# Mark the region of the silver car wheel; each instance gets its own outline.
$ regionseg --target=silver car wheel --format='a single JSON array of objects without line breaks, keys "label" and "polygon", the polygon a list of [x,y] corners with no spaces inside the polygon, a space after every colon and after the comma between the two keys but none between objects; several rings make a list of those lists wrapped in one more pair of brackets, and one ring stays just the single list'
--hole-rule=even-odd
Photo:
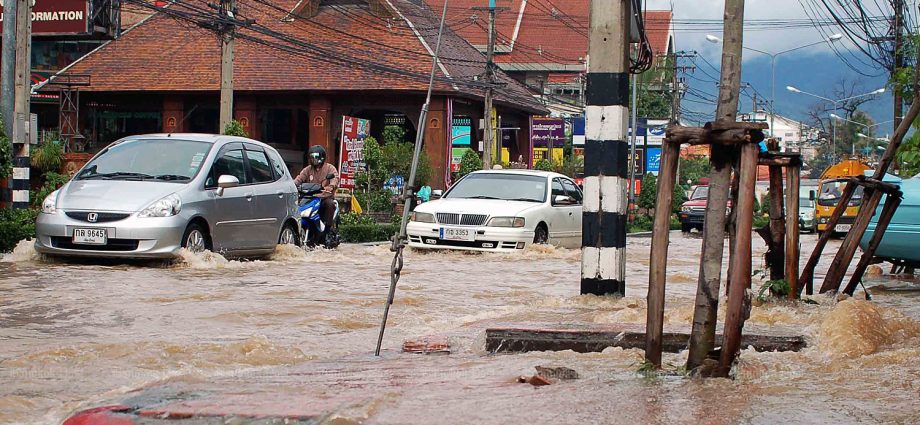
[{"label": "silver car wheel", "polygon": [[186,239],[186,248],[190,251],[194,253],[198,253],[202,252],[206,250],[205,238],[201,231],[197,229],[192,229],[189,233]]},{"label": "silver car wheel", "polygon": [[291,245],[296,244],[296,237],[295,233],[290,226],[285,226],[280,236],[279,240],[279,244],[284,245]]}]

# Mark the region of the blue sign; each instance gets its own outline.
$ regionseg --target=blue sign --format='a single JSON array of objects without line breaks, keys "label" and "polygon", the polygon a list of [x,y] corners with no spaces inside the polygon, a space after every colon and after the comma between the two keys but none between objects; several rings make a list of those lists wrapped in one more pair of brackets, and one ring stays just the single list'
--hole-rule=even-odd
[{"label": "blue sign", "polygon": [[651,172],[656,174],[659,172],[660,168],[661,148],[653,148],[649,147],[646,157],[646,171]]},{"label": "blue sign", "polygon": [[576,117],[572,120],[573,124],[573,129],[572,133],[573,137],[573,144],[579,146],[585,144],[585,117]]}]

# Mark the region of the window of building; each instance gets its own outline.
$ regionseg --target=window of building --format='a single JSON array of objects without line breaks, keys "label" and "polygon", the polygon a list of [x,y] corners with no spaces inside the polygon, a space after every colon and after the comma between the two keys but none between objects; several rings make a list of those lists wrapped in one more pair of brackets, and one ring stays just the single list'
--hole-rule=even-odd
[{"label": "window of building", "polygon": [[262,141],[266,143],[288,145],[294,143],[292,123],[293,125],[293,111],[290,109],[276,109],[268,109],[263,112],[262,127]]}]

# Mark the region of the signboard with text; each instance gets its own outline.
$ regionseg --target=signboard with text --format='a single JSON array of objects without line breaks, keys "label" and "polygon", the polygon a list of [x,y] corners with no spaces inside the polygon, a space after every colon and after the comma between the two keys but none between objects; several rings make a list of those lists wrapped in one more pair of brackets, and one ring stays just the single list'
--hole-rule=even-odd
[{"label": "signboard with text", "polygon": [[646,157],[646,171],[657,175],[660,169],[661,148],[655,148],[649,147]]},{"label": "signboard with text", "polygon": [[[91,23],[90,0],[36,0],[32,9],[32,32],[36,35],[84,35],[92,32]],[[2,13],[2,3],[9,0],[2,0],[0,4],[0,21],[7,18],[14,19]]]},{"label": "signboard with text", "polygon": [[[643,148],[635,148],[635,157],[632,158],[632,167],[634,167],[636,177],[644,175],[645,171],[645,157]],[[630,152],[627,152],[627,157],[630,157]]]},{"label": "signboard with text", "polygon": [[340,173],[340,188],[354,189],[355,185],[355,176],[358,171],[364,171],[366,167],[363,154],[364,149],[364,141],[369,134],[370,128],[370,121],[368,120],[348,116],[344,116],[342,125],[340,153],[341,152],[339,171]]},{"label": "signboard with text", "polygon": [[533,117],[531,124],[531,144],[533,147],[548,148],[557,147],[561,148],[565,141],[565,121],[561,118],[539,117]]}]

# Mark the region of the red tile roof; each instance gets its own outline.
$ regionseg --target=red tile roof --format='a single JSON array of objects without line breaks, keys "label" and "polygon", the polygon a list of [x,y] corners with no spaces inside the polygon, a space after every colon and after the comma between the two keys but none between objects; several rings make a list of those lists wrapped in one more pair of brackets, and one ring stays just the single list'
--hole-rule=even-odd
[{"label": "red tile roof", "polygon": [[[508,8],[496,14],[496,45],[510,47],[520,15],[521,21],[517,38],[510,53],[501,54],[501,46],[497,51],[496,62],[503,64],[544,64],[577,65],[582,64],[588,48],[588,29],[589,0],[529,0],[521,12],[522,0],[499,0],[498,5]],[[487,2],[483,0],[450,0],[448,10],[448,23],[462,36],[475,45],[486,45],[488,25],[488,12],[472,10],[473,7],[485,6]],[[667,53],[672,15],[671,11],[647,11],[645,15],[646,31],[653,51],[657,54]],[[441,10],[444,0],[425,0],[434,10]]]},{"label": "red tile roof", "polygon": [[[324,6],[316,17],[283,20],[299,0],[254,0],[243,3],[239,11],[240,17],[254,19],[257,25],[276,35],[267,35],[245,27],[239,29],[236,45],[234,69],[235,89],[241,91],[426,91],[431,67],[431,52],[436,44],[439,13],[436,17],[426,5],[410,0],[389,0],[396,10],[392,18],[373,16],[366,7],[350,5]],[[187,11],[189,7],[212,13],[204,0],[187,0],[156,14],[80,60],[61,73],[91,74],[93,84],[80,90],[102,92],[150,91],[215,91],[219,89],[220,44],[214,33],[169,14]],[[484,91],[482,84],[474,81],[485,68],[484,56],[460,37],[448,30],[442,44],[442,65],[437,71],[436,91],[474,98],[481,97]],[[522,85],[500,72],[498,78],[503,85],[496,90],[496,101],[539,113],[545,109]]]}]

